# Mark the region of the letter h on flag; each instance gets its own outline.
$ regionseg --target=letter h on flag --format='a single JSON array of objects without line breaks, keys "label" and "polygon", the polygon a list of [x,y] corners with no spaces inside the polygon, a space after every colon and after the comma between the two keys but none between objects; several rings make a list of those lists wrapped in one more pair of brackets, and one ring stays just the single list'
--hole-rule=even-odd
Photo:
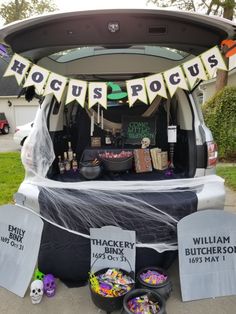
[{"label": "letter h on flag", "polygon": [[3,76],[5,77],[8,76],[15,76],[15,77],[17,81],[18,85],[20,85],[26,74],[31,63],[30,61],[24,58],[17,54],[14,54]]}]

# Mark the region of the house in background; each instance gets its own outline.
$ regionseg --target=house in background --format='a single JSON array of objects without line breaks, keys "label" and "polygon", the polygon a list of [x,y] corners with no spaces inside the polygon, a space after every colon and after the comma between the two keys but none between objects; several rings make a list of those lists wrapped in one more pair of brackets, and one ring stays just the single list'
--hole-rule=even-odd
[{"label": "house in background", "polygon": [[[203,103],[209,100],[215,93],[215,86],[216,78],[213,78],[213,79],[206,81],[202,82],[200,86],[200,90],[202,93],[202,101]],[[236,55],[235,55],[230,58],[229,63],[228,84],[226,85],[236,87]]]},{"label": "house in background", "polygon": [[22,89],[17,83],[15,77],[2,77],[8,65],[4,60],[0,58],[0,112],[4,112],[8,121],[10,125],[10,133],[15,133],[16,126],[25,124],[34,120],[35,115],[39,105],[39,100],[34,98],[31,102],[27,102],[24,96],[18,97]]}]

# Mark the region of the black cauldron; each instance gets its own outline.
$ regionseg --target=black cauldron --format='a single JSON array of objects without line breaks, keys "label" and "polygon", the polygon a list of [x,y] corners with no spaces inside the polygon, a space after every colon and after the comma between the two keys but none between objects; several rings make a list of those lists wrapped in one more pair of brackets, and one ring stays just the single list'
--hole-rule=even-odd
[{"label": "black cauldron", "polygon": [[99,178],[99,177],[101,174],[102,170],[100,165],[95,164],[91,161],[87,161],[85,162],[80,162],[79,167],[79,172],[82,176],[84,178],[87,180],[93,180]]},{"label": "black cauldron", "polygon": [[103,165],[105,170],[111,172],[124,172],[131,169],[132,167],[133,161],[133,157],[131,156],[132,157],[118,158],[101,158],[102,162]]},{"label": "black cauldron", "polygon": [[134,299],[132,298],[140,297],[146,295],[148,296],[148,299],[155,303],[156,302],[158,302],[159,308],[158,314],[167,314],[166,312],[165,305],[165,301],[163,297],[155,291],[146,289],[134,289],[126,294],[123,300],[123,309],[121,314],[133,314],[133,313],[129,308],[128,304],[129,300]]},{"label": "black cauldron", "polygon": [[[136,285],[138,288],[149,289],[153,291],[155,291],[162,296],[167,300],[169,297],[171,293],[172,289],[172,284],[166,271],[161,268],[152,266],[153,267],[146,267],[142,269],[137,273],[136,280]],[[151,284],[146,282],[142,280],[141,275],[142,273],[146,273],[148,270],[153,271],[155,271],[167,277],[167,278],[163,283],[157,284]]]},{"label": "black cauldron", "polygon": [[[90,281],[89,283],[89,287],[91,295],[91,298],[94,304],[99,308],[103,310],[107,313],[110,313],[114,311],[119,310],[121,309],[123,304],[123,300],[126,294],[121,295],[116,297],[106,297],[95,292],[91,287]],[[105,268],[98,271],[94,274],[95,276],[106,273],[106,272],[108,269],[109,268]],[[131,277],[132,279],[132,275],[126,271],[124,270],[120,270],[123,274]],[[134,287],[134,283],[131,288],[131,291]]]}]

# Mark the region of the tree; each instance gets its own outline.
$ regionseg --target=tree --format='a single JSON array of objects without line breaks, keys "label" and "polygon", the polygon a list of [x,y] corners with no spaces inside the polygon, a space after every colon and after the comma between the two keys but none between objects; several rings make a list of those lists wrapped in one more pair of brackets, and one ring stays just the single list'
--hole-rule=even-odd
[{"label": "tree", "polygon": [[11,22],[27,18],[37,14],[42,14],[46,12],[52,12],[56,10],[57,8],[53,1],[49,0],[30,0],[32,1],[24,0],[13,0],[9,2],[5,1],[3,4],[0,5],[0,13],[1,17],[5,22],[5,24],[11,23]]},{"label": "tree", "polygon": [[236,14],[236,4],[235,0],[201,0],[197,1],[191,0],[165,0],[167,1],[159,0],[148,0],[147,3],[151,2],[161,7],[170,7],[170,6],[179,8],[179,9],[196,12],[202,12],[203,14],[212,15],[217,15],[222,16],[225,18],[232,20],[234,15]]},{"label": "tree", "polygon": [[[157,0],[148,0],[147,3],[151,2],[156,4],[158,6],[164,7],[173,6],[183,10],[191,11],[196,12],[200,12],[204,13],[208,15],[218,15],[233,21],[233,18],[236,14],[236,4],[235,0],[201,0],[197,1],[189,0],[169,0],[165,1]],[[215,88],[216,86],[216,92],[220,91],[223,87],[227,85],[228,77],[228,72],[223,70],[218,70],[217,73],[216,83]],[[228,63],[228,59],[224,58],[227,65]]]}]

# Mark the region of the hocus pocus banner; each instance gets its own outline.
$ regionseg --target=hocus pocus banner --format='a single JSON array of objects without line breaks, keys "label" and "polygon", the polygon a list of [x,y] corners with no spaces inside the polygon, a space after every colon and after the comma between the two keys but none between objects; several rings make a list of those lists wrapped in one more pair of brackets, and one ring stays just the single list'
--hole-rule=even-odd
[{"label": "hocus pocus banner", "polygon": [[[129,106],[133,106],[136,101],[139,100],[147,104],[152,102],[157,95],[167,98],[167,90],[172,98],[178,88],[187,90],[191,90],[197,81],[211,79],[215,74],[217,69],[227,70],[226,64],[218,47],[214,47],[198,56],[176,67],[170,69],[164,72],[133,80],[127,80],[126,85],[129,102]],[[84,108],[86,97],[88,93],[88,107],[90,108],[99,103],[102,107],[107,108],[107,84],[103,82],[89,82],[68,78],[63,76],[49,71],[37,65],[32,64],[30,61],[15,53],[9,64],[4,76],[15,76],[18,83],[24,87],[35,86],[36,94],[43,95],[53,94],[60,103],[64,92],[66,92],[66,97],[65,104],[76,101]]]}]

